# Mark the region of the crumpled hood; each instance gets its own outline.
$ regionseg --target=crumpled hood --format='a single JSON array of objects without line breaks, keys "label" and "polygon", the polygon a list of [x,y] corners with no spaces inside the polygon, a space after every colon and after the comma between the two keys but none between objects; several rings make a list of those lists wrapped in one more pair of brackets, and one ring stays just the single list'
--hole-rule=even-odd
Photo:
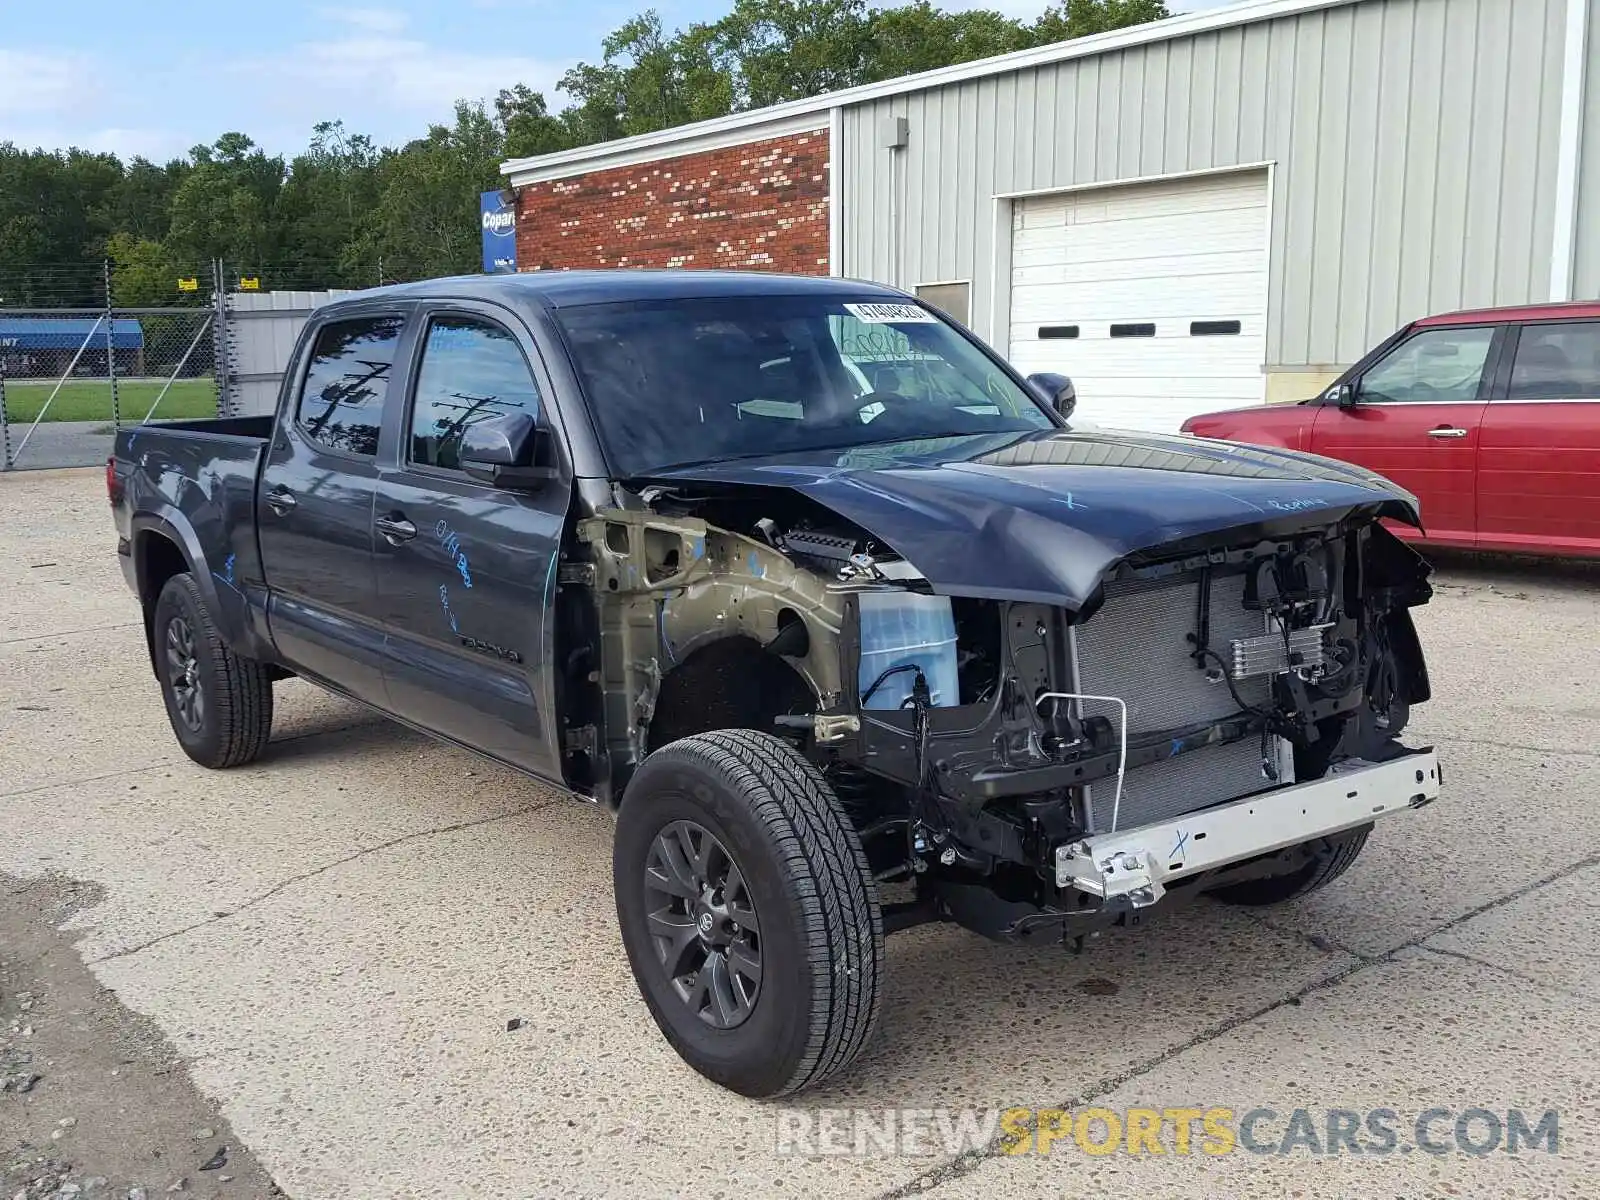
[{"label": "crumpled hood", "polygon": [[1308,454],[1190,437],[1100,431],[1047,430],[1033,434],[937,439],[692,466],[651,476],[655,481],[791,488],[863,528],[909,560],[936,590],[947,594],[1084,606],[1109,569],[1148,552],[1172,553],[1326,526],[1357,509],[1418,524],[1416,498],[1365,468]]}]

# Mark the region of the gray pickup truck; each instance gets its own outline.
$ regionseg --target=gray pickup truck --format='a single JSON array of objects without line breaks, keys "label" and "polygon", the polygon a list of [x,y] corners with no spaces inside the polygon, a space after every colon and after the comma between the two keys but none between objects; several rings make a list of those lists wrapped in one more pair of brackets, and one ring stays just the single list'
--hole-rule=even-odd
[{"label": "gray pickup truck", "polygon": [[440,280],[352,295],[317,310],[295,348],[275,416],[138,426],[119,433],[107,474],[124,572],[142,607],[152,662],[178,742],[201,765],[237,767],[268,750],[275,681],[295,675],[617,811],[613,880],[623,943],[644,999],[667,1039],[702,1074],[749,1096],[789,1094],[844,1069],[868,1041],[883,1004],[885,931],[949,920],[993,938],[1078,944],[1093,930],[1132,924],[1202,893],[1236,904],[1274,904],[1327,884],[1350,866],[1377,820],[1429,803],[1440,790],[1436,756],[1397,740],[1429,684],[1409,610],[1429,599],[1428,568],[1383,522],[1419,523],[1414,499],[1370,471],[1306,455],[1200,439],[1073,429],[1071,383],[1061,375],[1023,378],[977,339],[901,292],[861,282],[706,272],[599,272]]}]

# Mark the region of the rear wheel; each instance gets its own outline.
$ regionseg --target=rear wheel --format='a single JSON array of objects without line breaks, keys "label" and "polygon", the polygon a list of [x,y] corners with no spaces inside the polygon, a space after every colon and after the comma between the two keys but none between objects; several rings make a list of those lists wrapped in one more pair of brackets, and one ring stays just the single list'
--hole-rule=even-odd
[{"label": "rear wheel", "polygon": [[155,664],[172,729],[187,756],[205,767],[222,768],[245,764],[258,758],[269,740],[273,711],[272,683],[263,665],[234,653],[223,641],[215,627],[193,576],[182,572],[168,580],[157,599],[152,629]]},{"label": "rear wheel", "polygon": [[1269,906],[1317,891],[1340,877],[1353,863],[1365,845],[1373,827],[1371,824],[1319,839],[1305,848],[1311,853],[1311,860],[1292,873],[1247,881],[1215,889],[1210,894],[1227,903],[1245,906]]},{"label": "rear wheel", "polygon": [[879,1014],[883,948],[881,916],[874,885],[859,840],[820,772],[794,748],[768,734],[725,729],[672,742],[651,754],[628,785],[619,818],[614,854],[614,883],[623,941],[640,991],[664,1035],[686,1061],[708,1078],[746,1096],[767,1097],[796,1092],[846,1068],[867,1043]]}]

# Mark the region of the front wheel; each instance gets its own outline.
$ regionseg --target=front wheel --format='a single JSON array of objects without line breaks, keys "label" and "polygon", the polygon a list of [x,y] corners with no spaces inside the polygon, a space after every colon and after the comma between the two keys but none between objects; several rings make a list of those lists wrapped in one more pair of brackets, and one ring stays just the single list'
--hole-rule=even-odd
[{"label": "front wheel", "polygon": [[156,602],[152,627],[154,661],[171,725],[183,751],[196,762],[210,768],[224,768],[245,764],[258,758],[269,740],[273,714],[272,684],[263,665],[235,653],[224,643],[210,616],[197,583],[189,573],[179,573],[167,581]]},{"label": "front wheel", "polygon": [[817,767],[785,742],[757,731],[723,730],[674,741],[649,755],[627,787],[619,818],[613,860],[616,901],[624,945],[643,998],[664,1035],[685,1060],[706,1077],[748,1097],[776,1097],[811,1086],[849,1066],[870,1038],[880,1010],[883,949],[882,919],[874,885],[859,838]]}]

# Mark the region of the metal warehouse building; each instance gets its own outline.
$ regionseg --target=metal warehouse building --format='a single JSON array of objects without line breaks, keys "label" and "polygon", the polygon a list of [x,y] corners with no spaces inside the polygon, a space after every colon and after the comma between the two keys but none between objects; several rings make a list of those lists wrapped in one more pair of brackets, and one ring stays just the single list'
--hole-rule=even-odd
[{"label": "metal warehouse building", "polygon": [[599,266],[731,267],[841,274],[898,284],[953,312],[1026,371],[1061,370],[1077,380],[1082,414],[1104,423],[1169,429],[1207,407],[1309,396],[1404,321],[1447,309],[1600,296],[1600,89],[1593,85],[1599,0],[1249,0],[1232,6],[503,166],[518,199],[518,256],[521,270]]}]

